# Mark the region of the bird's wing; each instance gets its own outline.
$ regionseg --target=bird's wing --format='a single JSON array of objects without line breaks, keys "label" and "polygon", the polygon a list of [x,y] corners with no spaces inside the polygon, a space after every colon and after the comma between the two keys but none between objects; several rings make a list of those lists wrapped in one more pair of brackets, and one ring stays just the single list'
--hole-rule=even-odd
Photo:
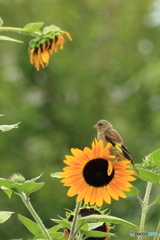
[{"label": "bird's wing", "polygon": [[113,129],[107,129],[109,130],[105,131],[105,137],[108,142],[113,143],[118,143],[123,144],[123,140],[119,133],[115,130]]},{"label": "bird's wing", "polygon": [[123,154],[128,160],[132,160],[131,156],[126,146],[123,144],[123,140],[119,133],[115,130],[113,129],[111,129],[105,132],[105,139],[113,145],[118,151],[123,153]]}]

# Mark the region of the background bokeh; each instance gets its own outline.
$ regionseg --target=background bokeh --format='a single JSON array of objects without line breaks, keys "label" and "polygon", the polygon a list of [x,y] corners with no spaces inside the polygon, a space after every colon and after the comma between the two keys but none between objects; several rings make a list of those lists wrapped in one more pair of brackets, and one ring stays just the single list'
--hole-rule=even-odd
[{"label": "background bokeh", "polygon": [[[27,179],[33,178],[44,172],[40,180],[45,182],[45,186],[38,192],[30,196],[33,205],[47,227],[51,227],[53,223],[49,218],[55,218],[59,215],[65,217],[65,208],[74,210],[75,198],[66,197],[67,188],[62,186],[59,180],[50,178],[50,173],[62,171],[64,155],[70,154],[70,147],[76,147],[82,149],[86,146],[90,146],[92,141],[96,135],[96,131],[92,127],[99,119],[107,119],[122,135],[135,163],[140,163],[145,156],[159,147],[160,139],[160,0],[101,1],[87,0],[76,1],[54,0],[0,0],[0,15],[4,22],[4,26],[21,27],[31,22],[44,22],[45,26],[53,24],[70,33],[73,38],[73,43],[66,39],[64,49],[52,55],[48,67],[37,72],[29,62],[28,49],[28,43],[31,37],[12,33],[1,33],[5,35],[18,39],[24,42],[23,44],[1,41],[0,46],[0,113],[6,115],[0,118],[0,124],[13,124],[21,121],[19,128],[5,133],[0,132],[0,154],[1,158],[0,177],[7,178],[14,173],[20,173]],[[21,238],[28,239],[33,237],[24,226],[17,220],[17,212],[32,219],[19,198],[14,195],[10,200],[1,190],[0,195],[0,210],[12,211],[16,212],[8,221],[0,226],[0,238],[5,240]],[[109,208],[112,215],[125,219],[139,226],[140,212],[140,205],[135,197],[132,197],[118,201],[113,200],[110,206],[104,204],[102,209]],[[155,232],[160,214],[160,210],[156,205],[147,213],[146,232]],[[131,229],[117,225],[114,230],[121,239],[128,237]],[[138,180],[133,183],[140,191],[140,196],[143,197],[146,186],[145,182]],[[155,185],[151,194],[151,202],[158,194],[159,188]]]}]

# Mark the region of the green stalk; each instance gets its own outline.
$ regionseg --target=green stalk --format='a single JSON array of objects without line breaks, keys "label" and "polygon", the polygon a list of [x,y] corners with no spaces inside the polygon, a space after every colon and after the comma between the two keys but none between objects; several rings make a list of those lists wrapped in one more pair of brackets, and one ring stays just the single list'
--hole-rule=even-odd
[{"label": "green stalk", "polygon": [[71,240],[75,238],[75,233],[77,222],[79,212],[82,202],[83,201],[81,201],[77,203],[74,211],[73,221],[72,222],[69,236],[68,240]]},{"label": "green stalk", "polygon": [[148,206],[148,210],[158,202],[155,201],[153,202]]},{"label": "green stalk", "polygon": [[40,33],[38,32],[34,32],[34,35],[33,33],[31,34],[26,34],[24,29],[23,31],[23,28],[8,27],[0,27],[0,31],[4,31],[15,32],[21,34],[29,35],[34,36],[36,37],[40,35]]},{"label": "green stalk", "polygon": [[142,207],[143,204],[143,202],[142,199],[138,196],[140,195],[136,195],[136,197],[140,203]]},{"label": "green stalk", "polygon": [[14,32],[23,33],[23,29],[21,28],[7,27],[0,27],[0,31],[9,31]]},{"label": "green stalk", "polygon": [[[148,210],[148,206],[149,198],[152,186],[152,183],[150,182],[147,183],[146,191],[143,202],[141,205],[142,206],[142,210],[140,224],[140,228],[143,232],[144,230],[145,222],[146,218],[146,215]],[[138,240],[142,240],[142,237],[144,236],[138,236]]]},{"label": "green stalk", "polygon": [[159,221],[156,232],[158,233],[158,236],[156,236],[155,235],[154,240],[156,240],[160,239],[160,221]]},{"label": "green stalk", "polygon": [[33,207],[30,202],[29,198],[26,194],[22,192],[22,193],[18,195],[21,197],[21,198],[23,202],[33,217],[39,226],[42,232],[45,236],[47,240],[52,240],[52,239],[49,234],[47,230],[43,224],[40,218],[36,212],[35,211]]}]

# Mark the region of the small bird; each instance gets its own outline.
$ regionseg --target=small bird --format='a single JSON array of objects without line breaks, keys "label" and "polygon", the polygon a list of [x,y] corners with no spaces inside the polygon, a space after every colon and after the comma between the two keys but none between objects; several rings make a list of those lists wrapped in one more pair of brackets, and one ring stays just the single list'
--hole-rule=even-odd
[{"label": "small bird", "polygon": [[102,140],[104,144],[105,147],[108,142],[112,144],[111,150],[110,148],[112,154],[115,155],[117,160],[121,160],[124,157],[130,161],[135,171],[138,173],[138,171],[134,165],[132,158],[127,148],[124,144],[123,140],[121,136],[113,127],[111,123],[105,120],[99,120],[96,125],[93,126],[93,128],[97,129],[98,133],[97,134],[97,138],[98,140]]}]

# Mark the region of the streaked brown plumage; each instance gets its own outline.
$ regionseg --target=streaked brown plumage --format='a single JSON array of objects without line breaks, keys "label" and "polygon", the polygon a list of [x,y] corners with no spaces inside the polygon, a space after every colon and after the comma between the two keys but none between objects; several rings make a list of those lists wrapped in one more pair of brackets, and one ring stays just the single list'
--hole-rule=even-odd
[{"label": "streaked brown plumage", "polygon": [[129,160],[133,166],[134,170],[138,173],[138,171],[135,167],[133,163],[133,161],[129,152],[127,148],[124,144],[123,140],[121,136],[113,127],[110,122],[109,122],[105,120],[99,120],[96,125],[93,126],[93,128],[97,129],[98,133],[97,134],[97,139],[100,140],[100,139],[103,140],[104,146],[109,142],[112,144],[111,150],[110,148],[112,154],[116,156],[117,160],[120,160],[125,157],[125,158]]}]

